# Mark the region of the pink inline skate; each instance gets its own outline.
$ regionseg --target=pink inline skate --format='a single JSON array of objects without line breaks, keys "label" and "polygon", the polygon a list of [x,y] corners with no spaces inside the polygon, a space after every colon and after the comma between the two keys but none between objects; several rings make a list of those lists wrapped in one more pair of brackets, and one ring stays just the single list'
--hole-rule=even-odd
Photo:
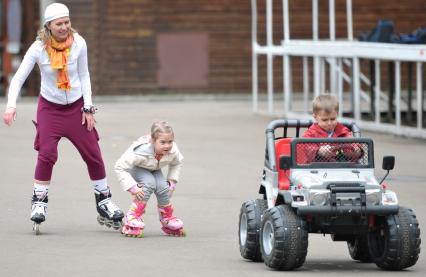
[{"label": "pink inline skate", "polygon": [[185,236],[186,234],[184,230],[183,229],[183,222],[179,219],[174,216],[173,215],[173,207],[170,203],[170,205],[163,207],[158,207],[158,209],[160,217],[160,221],[162,225],[162,229],[167,235],[180,236]]},{"label": "pink inline skate", "polygon": [[143,230],[145,225],[142,219],[142,216],[144,212],[146,205],[146,204],[140,201],[136,200],[134,200],[131,205],[126,215],[125,214],[124,224],[121,231],[126,236],[139,238],[143,237]]}]

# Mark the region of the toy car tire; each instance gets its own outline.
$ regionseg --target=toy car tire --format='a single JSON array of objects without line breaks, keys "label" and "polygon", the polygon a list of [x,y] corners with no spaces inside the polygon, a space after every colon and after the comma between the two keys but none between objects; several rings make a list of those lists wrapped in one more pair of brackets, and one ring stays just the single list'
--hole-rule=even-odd
[{"label": "toy car tire", "polygon": [[259,233],[262,215],[267,206],[266,200],[260,199],[252,200],[243,203],[240,211],[239,222],[239,246],[241,255],[243,258],[251,260],[255,262],[261,262],[262,260],[260,250],[259,237]]},{"label": "toy car tire", "polygon": [[379,218],[378,227],[370,232],[368,235],[368,243],[371,257],[378,267],[385,270],[400,270],[414,265],[418,259],[420,251],[420,231],[418,221],[413,211],[409,209],[401,206],[397,214]]},{"label": "toy car tire", "polygon": [[260,246],[263,260],[268,267],[281,270],[291,270],[302,266],[306,259],[308,243],[308,233],[306,229],[306,223],[298,216],[296,214],[291,207],[284,205],[280,205],[265,211],[262,219],[262,223],[260,233]]},{"label": "toy car tire", "polygon": [[367,262],[371,262],[371,258],[369,253],[368,242],[367,238],[365,237],[357,237],[352,240],[347,242],[349,253],[352,259],[367,263]]}]

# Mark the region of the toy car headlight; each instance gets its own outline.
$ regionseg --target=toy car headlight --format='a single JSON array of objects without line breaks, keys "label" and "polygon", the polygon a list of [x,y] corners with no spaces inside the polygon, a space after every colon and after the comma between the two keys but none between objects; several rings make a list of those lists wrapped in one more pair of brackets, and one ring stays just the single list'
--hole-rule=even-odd
[{"label": "toy car headlight", "polygon": [[382,204],[385,205],[396,205],[398,204],[398,200],[395,192],[388,190],[386,190],[382,195]]},{"label": "toy car headlight", "polygon": [[322,206],[326,204],[329,197],[329,192],[327,191],[315,191],[310,194],[310,201],[311,205],[320,206]]},{"label": "toy car headlight", "polygon": [[381,199],[380,195],[380,191],[377,190],[377,191],[368,192],[367,190],[366,196],[366,200],[368,205],[377,205],[379,204]]}]

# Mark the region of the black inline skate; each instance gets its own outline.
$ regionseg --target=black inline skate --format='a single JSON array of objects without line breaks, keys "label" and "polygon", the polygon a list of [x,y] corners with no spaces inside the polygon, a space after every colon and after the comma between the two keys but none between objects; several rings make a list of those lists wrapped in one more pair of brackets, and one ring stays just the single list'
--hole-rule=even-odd
[{"label": "black inline skate", "polygon": [[122,220],[124,216],[123,212],[120,210],[116,204],[112,202],[111,197],[111,193],[105,195],[96,191],[95,193],[96,205],[97,210],[99,214],[97,220],[100,225],[104,225],[109,228],[113,228],[116,230],[120,229],[122,225]]},{"label": "black inline skate", "polygon": [[37,198],[37,196],[33,194],[32,199],[32,209],[30,218],[33,222],[33,229],[36,235],[40,235],[40,224],[46,220],[47,213],[47,209],[48,197],[46,196],[41,199]]}]

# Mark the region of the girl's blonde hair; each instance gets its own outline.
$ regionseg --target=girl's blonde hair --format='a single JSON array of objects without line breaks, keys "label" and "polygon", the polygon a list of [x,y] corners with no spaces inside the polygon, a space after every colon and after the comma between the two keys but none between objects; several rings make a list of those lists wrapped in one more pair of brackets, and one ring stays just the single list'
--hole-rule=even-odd
[{"label": "girl's blonde hair", "polygon": [[339,103],[337,99],[334,95],[328,94],[321,94],[314,99],[313,104],[313,114],[317,114],[322,111],[323,111],[328,114],[334,111],[337,112],[339,111]]},{"label": "girl's blonde hair", "polygon": [[151,139],[155,141],[158,137],[160,133],[162,133],[171,134],[174,138],[174,132],[172,128],[168,122],[166,121],[156,121],[158,122],[154,122],[151,127]]},{"label": "girl's blonde hair", "polygon": [[[43,44],[44,46],[52,37],[50,30],[47,27],[47,25],[45,25],[40,29],[39,29],[37,33],[37,37],[36,39],[41,41]],[[70,35],[78,32],[73,28],[71,26],[70,31]],[[48,25],[50,23],[49,21]]]}]

